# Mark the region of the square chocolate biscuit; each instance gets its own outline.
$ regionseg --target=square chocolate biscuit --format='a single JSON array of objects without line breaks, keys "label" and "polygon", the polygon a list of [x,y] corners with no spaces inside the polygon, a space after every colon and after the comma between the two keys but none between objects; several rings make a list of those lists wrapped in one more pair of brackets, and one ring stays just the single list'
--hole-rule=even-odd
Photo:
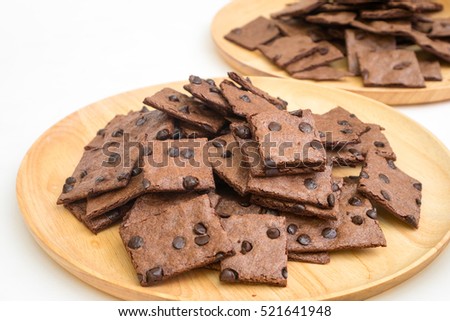
[{"label": "square chocolate biscuit", "polygon": [[178,192],[201,191],[207,191],[215,187],[212,169],[207,156],[207,140],[203,138],[199,139],[187,139],[149,142],[148,149],[152,151],[143,159],[143,170],[144,176],[141,182],[146,192]]},{"label": "square chocolate biscuit", "polygon": [[107,148],[97,149],[85,150],[80,161],[76,167],[72,175],[66,179],[61,192],[56,204],[65,204],[97,195],[116,189],[124,187],[128,184],[133,169],[138,160],[140,152],[140,148],[135,146],[128,149],[124,145],[117,142]]},{"label": "square chocolate biscuit", "polygon": [[396,49],[396,44],[395,37],[391,36],[383,35],[383,36],[371,33],[363,30],[353,29],[346,29],[345,34],[345,39],[347,52],[348,70],[353,73],[359,76],[360,70],[357,57],[357,53],[361,53],[369,51],[390,50]]},{"label": "square chocolate biscuit", "polygon": [[145,98],[144,103],[145,104],[167,113],[173,117],[192,124],[202,128],[205,130],[214,134],[218,132],[222,128],[226,121],[218,114],[207,107],[202,103],[195,99],[170,88],[165,88],[151,96]]},{"label": "square chocolate biscuit", "polygon": [[261,96],[250,91],[245,90],[237,86],[232,82],[228,80],[221,81],[220,87],[223,95],[228,102],[231,106],[233,111],[236,115],[244,117],[248,117],[255,114],[266,111],[276,111],[280,110],[277,107]]},{"label": "square chocolate biscuit", "polygon": [[213,79],[203,79],[197,76],[191,75],[189,78],[189,84],[184,85],[183,88],[205,104],[210,108],[220,114],[225,116],[232,113],[231,108],[228,103],[222,95],[220,89],[216,85]]},{"label": "square chocolate biscuit", "polygon": [[254,138],[259,143],[259,153],[266,167],[276,168],[291,167],[319,167],[324,168],[326,162],[325,151],[320,141],[319,133],[316,129],[314,119],[310,110],[303,110],[301,115],[295,116],[285,111],[269,112],[263,112],[252,116],[248,119]]},{"label": "square chocolate biscuit", "polygon": [[349,112],[343,108],[338,106],[321,115],[314,115],[315,124],[320,136],[322,142],[327,149],[333,149],[350,144],[355,144],[360,142],[360,135],[370,129],[369,127],[357,118],[355,114]]},{"label": "square chocolate biscuit", "polygon": [[233,215],[225,219],[221,219],[222,224],[228,236],[233,244],[235,255],[221,261],[220,281],[225,282],[262,283],[280,286],[286,286],[288,277],[287,266],[286,235],[285,218],[266,214],[248,214],[244,215]]},{"label": "square chocolate biscuit", "polygon": [[325,171],[321,172],[309,173],[294,175],[270,177],[254,177],[250,176],[248,183],[248,192],[256,195],[305,204],[311,204],[323,208],[332,208],[336,202],[332,187],[331,166],[326,166]]},{"label": "square chocolate biscuit", "polygon": [[174,119],[167,114],[158,110],[149,111],[145,106],[139,111],[131,111],[126,115],[117,115],[102,129],[98,130],[96,136],[85,147],[85,149],[103,148],[108,144],[112,144],[112,142],[119,142],[117,143],[127,142],[131,144],[140,143],[147,140],[151,140],[155,139],[160,140],[164,140],[170,138],[174,131]]},{"label": "square chocolate biscuit", "polygon": [[286,217],[286,222],[288,237],[288,252],[293,253],[331,251],[347,249],[356,249],[382,246],[386,246],[386,240],[377,220],[376,212],[369,200],[362,195],[357,191],[358,183],[358,177],[354,178],[345,178],[339,201],[340,210],[337,220],[324,220],[283,213]]},{"label": "square chocolate biscuit", "polygon": [[[125,220],[120,229],[120,235],[135,268],[139,282],[143,286],[152,286],[181,273],[213,263],[218,258],[222,258],[233,253],[233,246],[222,227],[219,218],[214,213],[207,195],[193,196],[189,200],[183,197],[183,202],[175,202],[165,205],[163,210],[153,207],[154,201],[147,205],[145,197],[137,200],[140,204],[132,209],[130,213],[133,217],[133,221]],[[151,216],[146,209],[150,206],[150,212],[157,211]],[[175,195],[172,200],[176,199]]]},{"label": "square chocolate biscuit", "polygon": [[421,88],[425,87],[424,79],[421,73],[417,58],[414,52],[407,50],[399,49],[401,50],[391,50],[371,52],[358,53],[358,60],[364,85],[367,86],[404,87],[413,88]]},{"label": "square chocolate biscuit", "polygon": [[375,203],[383,207],[390,213],[414,228],[418,228],[419,224],[421,203],[422,203],[422,184],[417,180],[411,177],[398,168],[392,160],[388,160],[377,154],[376,150],[371,149],[366,156],[365,164],[360,174],[360,180],[359,191],[365,195]]},{"label": "square chocolate biscuit", "polygon": [[232,30],[227,34],[223,37],[228,40],[235,43],[240,46],[245,48],[249,50],[255,50],[257,46],[268,42],[272,40],[277,37],[280,33],[279,29],[274,22],[264,17],[260,16],[241,27]]},{"label": "square chocolate biscuit", "polygon": [[219,197],[219,199],[214,207],[217,215],[222,218],[227,218],[233,215],[258,214],[263,213],[263,209],[264,210],[261,206],[250,203],[250,197],[248,196],[243,197],[231,190],[226,189],[222,189],[216,192]]}]

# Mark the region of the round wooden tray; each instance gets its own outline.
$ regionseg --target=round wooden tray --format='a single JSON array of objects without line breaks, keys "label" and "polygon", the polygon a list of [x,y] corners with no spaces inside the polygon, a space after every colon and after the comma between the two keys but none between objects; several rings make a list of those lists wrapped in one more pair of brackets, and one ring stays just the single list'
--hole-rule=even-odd
[{"label": "round wooden tray", "polygon": [[[215,17],[211,26],[212,36],[218,50],[227,63],[237,70],[244,74],[290,78],[289,74],[275,66],[258,51],[249,51],[223,38],[231,29],[242,26],[259,16],[270,17],[270,14],[283,8],[285,4],[295,2],[291,0],[234,0],[220,10]],[[390,88],[372,88],[364,87],[360,77],[348,77],[338,81],[321,81],[320,84],[355,92],[391,105],[402,105],[427,103],[441,101],[450,99],[450,64],[441,61],[441,66],[443,81],[439,82],[428,81],[424,89]],[[445,5],[444,11],[435,15],[450,17],[450,0],[435,0]],[[318,83],[314,81],[302,80],[301,82]]]},{"label": "round wooden tray", "polygon": [[145,288],[139,285],[129,257],[120,239],[117,226],[96,235],[92,234],[65,209],[55,204],[65,178],[72,172],[82,154],[84,145],[116,114],[141,109],[143,98],[166,86],[181,90],[186,81],[139,89],[113,96],[92,104],[68,116],[46,131],[32,146],[22,162],[17,179],[17,198],[26,223],[32,234],[43,249],[56,261],[70,272],[88,284],[119,298],[133,300],[163,299],[178,300],[277,300],[364,299],[386,290],[404,281],[422,269],[438,255],[450,239],[450,201],[448,194],[450,187],[450,153],[436,138],[418,124],[383,104],[359,95],[335,89],[326,89],[316,85],[293,80],[268,77],[251,77],[254,84],[277,96],[288,100],[290,108],[309,108],[320,114],[338,105],[354,113],[365,122],[378,123],[386,128],[386,134],[398,156],[397,166],[423,183],[423,200],[420,230],[414,230],[385,214],[380,213],[380,222],[389,246],[382,248],[339,252],[331,254],[331,263],[324,266],[294,262],[288,262],[289,275],[288,286],[284,288],[261,285],[221,284],[216,271],[201,269],[186,273],[157,286]]}]

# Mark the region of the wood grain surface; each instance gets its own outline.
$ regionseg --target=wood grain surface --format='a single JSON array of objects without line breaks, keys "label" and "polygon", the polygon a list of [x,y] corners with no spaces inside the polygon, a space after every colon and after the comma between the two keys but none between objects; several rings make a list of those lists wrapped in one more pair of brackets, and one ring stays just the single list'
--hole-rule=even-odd
[{"label": "wood grain surface", "polygon": [[[254,84],[289,101],[289,109],[308,108],[319,114],[339,105],[354,113],[365,122],[378,123],[386,128],[386,134],[398,156],[397,166],[423,183],[423,202],[420,229],[414,230],[384,213],[380,213],[380,222],[388,243],[386,248],[346,251],[331,254],[331,263],[323,266],[294,262],[288,264],[289,275],[287,288],[259,285],[221,284],[215,271],[201,269],[186,273],[155,287],[144,288],[139,285],[132,265],[119,236],[117,226],[96,235],[92,234],[64,208],[55,204],[66,177],[70,175],[82,154],[84,144],[116,114],[141,109],[143,98],[166,86],[181,90],[182,86],[187,81],[145,88],[123,93],[94,103],[68,116],[46,131],[32,146],[23,160],[17,178],[17,196],[20,208],[29,230],[41,247],[60,265],[85,282],[116,297],[129,300],[285,300],[364,299],[386,290],[406,280],[424,268],[443,250],[450,237],[450,153],[434,136],[421,126],[386,105],[353,93],[293,80],[268,77],[251,77]],[[345,171],[335,171],[337,175],[350,174]]]},{"label": "wood grain surface", "polygon": [[[224,39],[224,35],[234,28],[239,27],[260,16],[270,17],[270,14],[283,8],[285,4],[295,2],[291,0],[234,0],[220,10],[216,15],[211,24],[211,32],[218,51],[227,63],[238,71],[249,75],[272,76],[284,78],[291,78],[288,73],[280,69],[263,56],[259,51],[250,51]],[[441,101],[450,99],[450,63],[441,61],[441,66],[443,81],[437,82],[430,81],[426,82],[426,88],[419,89],[415,88],[374,88],[364,87],[360,77],[347,77],[339,81],[323,81],[319,82],[307,80],[300,80],[303,82],[314,83],[352,91],[391,105],[402,105],[427,103]],[[450,17],[450,0],[436,0],[444,5],[444,11],[434,15],[441,17]]]}]

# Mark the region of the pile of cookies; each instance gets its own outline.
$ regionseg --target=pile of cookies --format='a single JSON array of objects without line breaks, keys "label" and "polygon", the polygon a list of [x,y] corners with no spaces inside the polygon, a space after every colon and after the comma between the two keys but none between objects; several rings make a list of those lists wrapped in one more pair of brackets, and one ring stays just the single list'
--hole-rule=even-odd
[{"label": "pile of cookies", "polygon": [[[337,107],[324,114],[315,114],[306,108],[287,112],[287,102],[256,87],[249,79],[232,72],[218,86],[213,80],[192,76],[184,87],[187,92],[166,88],[144,99],[144,103],[156,110],[143,109],[114,117],[86,146],[82,157],[71,176],[66,179],[57,202],[62,204],[95,234],[121,221],[120,235],[134,265],[141,286],[151,286],[184,272],[201,267],[220,270],[220,280],[225,282],[264,283],[286,287],[288,277],[287,260],[324,264],[330,261],[329,251],[386,246],[386,240],[378,223],[376,206],[380,206],[411,227],[419,228],[422,183],[409,176],[395,165],[396,156],[379,125],[365,123],[341,107]],[[360,176],[338,177],[333,174],[333,167],[361,166]]]},{"label": "pile of cookies", "polygon": [[237,26],[225,35],[226,39],[248,50],[256,51],[275,65],[284,70],[293,78],[317,80],[336,80],[349,76],[361,76],[364,86],[377,87],[405,87],[418,88],[425,87],[425,81],[442,81],[440,62],[447,65],[450,61],[450,18],[434,18],[429,14],[442,11],[442,4],[426,0],[302,0],[291,4],[271,14],[271,19],[260,16],[242,26]]}]

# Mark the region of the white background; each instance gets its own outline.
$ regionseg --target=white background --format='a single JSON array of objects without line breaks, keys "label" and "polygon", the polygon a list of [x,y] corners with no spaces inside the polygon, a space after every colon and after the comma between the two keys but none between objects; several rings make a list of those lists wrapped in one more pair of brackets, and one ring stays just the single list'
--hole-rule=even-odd
[{"label": "white background", "polygon": [[[230,69],[216,51],[210,35],[210,24],[215,14],[229,0],[174,0],[84,1],[15,0],[0,2],[0,130],[2,134],[0,190],[0,300],[110,300],[114,299],[77,279],[52,260],[37,244],[27,229],[17,205],[15,190],[16,175],[22,158],[35,140],[50,126],[74,111],[100,99],[125,91],[150,85],[186,79],[191,73],[206,77],[222,77]],[[427,269],[397,287],[373,298],[377,300],[450,300],[450,250],[446,249]],[[448,148],[450,144],[450,102],[395,108],[423,125],[438,137]]]}]

